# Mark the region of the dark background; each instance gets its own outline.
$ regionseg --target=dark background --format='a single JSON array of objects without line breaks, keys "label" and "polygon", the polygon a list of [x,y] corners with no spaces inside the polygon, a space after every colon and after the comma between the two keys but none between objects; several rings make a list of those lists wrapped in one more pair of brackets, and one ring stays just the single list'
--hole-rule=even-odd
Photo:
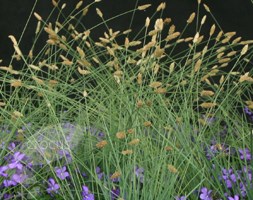
[{"label": "dark background", "polygon": [[[202,2],[207,4],[221,26],[224,32],[231,31],[236,31],[238,35],[243,37],[243,39],[253,39],[253,5],[250,0],[203,0]],[[0,59],[4,60],[1,65],[8,65],[13,51],[12,44],[7,35],[14,35],[18,40],[29,16],[35,2],[34,0],[15,0],[11,1],[5,0],[0,0]],[[138,4],[140,5],[148,3],[152,3],[153,7],[144,12],[137,12],[134,21],[132,29],[139,30],[144,25],[146,16],[152,15],[158,5],[162,2],[166,2],[167,5],[163,17],[171,17],[179,32],[181,31],[185,25],[188,18],[191,13],[197,10],[197,0],[139,0]],[[134,8],[137,1],[135,0],[104,0],[93,7],[99,7],[103,12],[105,18],[109,18],[123,12]],[[33,14],[22,39],[21,48],[24,53],[28,53],[28,52],[33,42],[35,27],[36,29],[36,20]],[[38,0],[35,9],[43,18],[47,17],[53,7],[50,0]],[[108,24],[115,30],[123,30],[129,28],[130,19],[131,15],[126,15]],[[85,19],[85,25],[92,26],[100,21],[96,14],[95,9],[91,9]],[[66,12],[73,9],[79,0],[61,0],[61,2],[67,2]],[[214,22],[211,18],[210,14],[206,13],[208,18],[205,28],[206,32]],[[104,33],[98,28],[92,35],[95,39]],[[92,0],[84,0],[84,6]],[[201,5],[201,17],[205,13]],[[194,29],[189,30],[194,35]]]}]

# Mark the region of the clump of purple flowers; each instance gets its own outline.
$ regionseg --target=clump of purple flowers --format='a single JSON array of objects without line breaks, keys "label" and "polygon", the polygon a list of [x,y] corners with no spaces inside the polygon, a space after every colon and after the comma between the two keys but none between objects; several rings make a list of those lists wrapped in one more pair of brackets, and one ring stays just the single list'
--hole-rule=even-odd
[{"label": "clump of purple flowers", "polygon": [[[252,189],[252,171],[246,166],[244,166],[242,170],[237,170],[231,169],[233,168],[227,169],[223,168],[221,171],[221,176],[219,176],[219,180],[222,182],[224,182],[227,189],[229,189],[230,196],[229,198],[229,194],[225,193],[225,196],[230,200],[235,199],[235,200],[239,199],[239,195],[238,194],[234,194],[234,189],[237,188],[239,193],[242,197],[246,197],[247,195],[247,189]],[[243,160],[245,159],[244,155],[242,155],[241,159]],[[231,195],[232,193],[234,196],[233,198]]]},{"label": "clump of purple flowers", "polygon": [[104,174],[104,172],[102,172],[100,167],[96,167],[96,173],[99,180],[101,180],[103,178]]},{"label": "clump of purple flowers", "polygon": [[115,200],[118,199],[118,198],[120,194],[120,189],[118,188],[113,188],[111,191],[111,200]]},{"label": "clump of purple flowers", "polygon": [[135,174],[138,180],[142,183],[144,182],[144,168],[136,166],[135,169]]},{"label": "clump of purple flowers", "polygon": [[227,188],[230,189],[232,188],[233,184],[235,184],[237,180],[237,177],[233,170],[234,169],[222,169],[222,178],[225,183]]},{"label": "clump of purple flowers", "polygon": [[253,121],[253,114],[249,109],[248,107],[244,107],[244,109],[243,110],[245,114],[249,117],[250,121]]},{"label": "clump of purple flowers", "polygon": [[[26,166],[25,161],[27,161],[27,157],[22,153],[18,151],[19,152],[16,152],[12,155],[8,155],[6,158],[8,164],[3,166],[0,166],[0,176],[4,177],[3,183],[2,183],[4,187],[9,187],[24,183],[24,182],[28,177],[28,175],[26,173],[25,164]],[[29,167],[30,167],[30,165],[26,165]],[[11,176],[9,175],[12,174]]]},{"label": "clump of purple flowers", "polygon": [[94,194],[90,193],[90,192],[87,186],[83,185],[85,186],[82,186],[82,200],[94,200],[95,199]]},{"label": "clump of purple flowers", "polygon": [[248,182],[246,181],[252,182],[252,170],[250,169],[246,166],[244,166],[242,170],[238,170],[238,174],[239,173],[241,178],[243,178],[244,175],[244,182]]},{"label": "clump of purple flowers", "polygon": [[206,156],[209,161],[211,159],[220,153],[225,151],[226,149],[224,145],[220,144],[212,144],[209,149],[208,147],[206,151]]},{"label": "clump of purple flowers", "polygon": [[244,161],[244,160],[249,161],[251,161],[251,154],[248,148],[244,148],[246,149],[240,149],[238,150],[240,155],[240,159]]}]

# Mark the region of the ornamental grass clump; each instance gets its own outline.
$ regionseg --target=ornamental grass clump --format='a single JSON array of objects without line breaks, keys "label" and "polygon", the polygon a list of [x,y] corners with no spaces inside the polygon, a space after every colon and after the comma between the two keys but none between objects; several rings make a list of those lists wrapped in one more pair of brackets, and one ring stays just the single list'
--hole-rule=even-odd
[{"label": "ornamental grass clump", "polygon": [[[252,63],[252,40],[244,40],[233,31],[224,33],[216,21],[210,8],[199,0],[195,11],[185,21],[185,28],[179,31],[171,18],[163,13],[168,3],[162,2],[156,9],[154,15],[146,17],[140,30],[135,30],[131,27],[124,30],[113,30],[108,24],[114,20],[130,13],[133,21],[135,15],[153,7],[150,3],[142,5],[137,0],[135,8],[108,19],[100,6],[100,0],[96,0],[88,5],[83,1],[78,2],[71,13],[66,14],[65,10],[69,5],[62,1],[52,0],[53,9],[51,14],[58,16],[52,20],[40,15],[39,11],[32,10],[33,16],[37,21],[33,44],[27,54],[20,46],[20,41],[13,35],[9,36],[14,48],[13,60],[7,65],[0,66],[0,80],[1,84],[0,97],[0,133],[1,139],[0,150],[0,199],[17,198],[38,199],[209,199],[242,199],[253,198],[251,173],[252,133],[252,68],[247,67]],[[98,16],[100,22],[89,28],[84,25],[85,18]],[[98,37],[93,36],[99,26],[105,27]],[[186,34],[192,25],[196,30],[193,35]],[[207,21],[214,22],[206,34]],[[205,10],[204,15],[200,14],[200,8]]]}]

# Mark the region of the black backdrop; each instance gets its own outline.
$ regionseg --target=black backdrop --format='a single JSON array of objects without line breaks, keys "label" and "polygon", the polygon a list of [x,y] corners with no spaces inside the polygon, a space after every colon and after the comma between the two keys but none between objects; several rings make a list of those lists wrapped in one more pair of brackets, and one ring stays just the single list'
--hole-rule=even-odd
[{"label": "black backdrop", "polygon": [[[203,0],[203,2],[207,4],[225,32],[228,31],[235,31],[245,39],[253,39],[253,5],[250,0]],[[12,1],[8,0],[0,0],[0,58],[5,61],[0,65],[8,65],[11,56],[13,52],[12,44],[7,36],[11,34],[18,38],[19,38],[31,11],[35,0],[16,0]],[[139,0],[140,5],[148,3],[152,3],[154,7],[144,12],[137,12],[134,21],[133,29],[138,29],[143,26],[146,17],[152,14],[156,8],[156,6],[165,1],[167,5],[165,12],[163,16],[172,18],[174,23],[178,28],[179,32],[185,26],[185,22],[190,14],[197,9],[197,0]],[[96,5],[103,11],[105,18],[108,18],[120,13],[134,8],[137,0],[104,0],[100,3]],[[28,27],[24,34],[21,45],[21,49],[25,52],[29,51],[32,44],[36,25],[36,20],[32,15],[32,19],[28,25]],[[46,17],[50,12],[53,7],[50,0],[38,0],[35,11],[39,13],[42,17]],[[121,30],[129,26],[131,16],[127,15],[114,21],[109,25],[115,30]],[[89,16],[85,19],[85,23],[89,25],[96,24],[99,20],[95,13],[94,9],[89,12]],[[79,0],[64,0],[67,4],[66,10],[72,10]],[[96,37],[100,36],[102,33],[97,29],[93,36]],[[213,21],[207,21],[206,30],[209,29]],[[84,5],[92,1],[90,0],[85,0]],[[210,19],[212,18],[208,15]]]}]

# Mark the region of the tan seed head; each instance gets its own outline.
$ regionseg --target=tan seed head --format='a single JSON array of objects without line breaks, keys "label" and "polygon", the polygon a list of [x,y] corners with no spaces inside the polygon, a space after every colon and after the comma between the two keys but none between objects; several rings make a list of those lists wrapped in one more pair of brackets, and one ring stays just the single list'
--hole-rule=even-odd
[{"label": "tan seed head", "polygon": [[34,16],[38,19],[37,20],[41,21],[42,19],[42,18],[38,13],[34,12]]},{"label": "tan seed head", "polygon": [[13,115],[18,118],[23,117],[23,114],[22,113],[18,111],[15,111],[14,110]]},{"label": "tan seed head", "polygon": [[83,0],[79,1],[76,5],[76,8],[77,10],[82,6],[83,2]]},{"label": "tan seed head", "polygon": [[148,85],[152,88],[157,88],[161,86],[163,84],[161,82],[155,81],[153,82],[152,82]]},{"label": "tan seed head", "polygon": [[249,76],[249,72],[245,73],[244,75],[240,76],[239,83],[246,81],[253,83],[251,82],[253,82],[253,78]]},{"label": "tan seed head", "polygon": [[174,173],[178,173],[178,171],[173,165],[169,164],[168,165],[167,167],[170,172]]},{"label": "tan seed head", "polygon": [[196,14],[194,11],[190,16],[187,21],[188,24],[192,23],[195,18]]},{"label": "tan seed head", "polygon": [[129,129],[126,131],[130,134],[133,134],[134,133],[134,129]]},{"label": "tan seed head", "polygon": [[152,5],[150,4],[147,4],[139,6],[136,8],[139,10],[144,10],[150,7]]},{"label": "tan seed head", "polygon": [[205,4],[203,4],[204,7],[207,12],[210,12],[210,8]]},{"label": "tan seed head", "polygon": [[11,82],[11,86],[16,88],[22,86],[22,81],[18,79],[19,80],[12,80]]},{"label": "tan seed head", "polygon": [[168,34],[170,35],[175,32],[176,27],[174,26],[176,25],[172,24],[169,29]]},{"label": "tan seed head", "polygon": [[137,138],[132,140],[127,144],[131,145],[135,145],[139,144],[140,140],[140,139]]},{"label": "tan seed head", "polygon": [[164,149],[167,151],[172,151],[173,149],[174,148],[170,146],[166,146]]},{"label": "tan seed head", "polygon": [[149,121],[145,121],[147,122],[144,122],[144,126],[147,127],[149,127],[153,124]]},{"label": "tan seed head", "polygon": [[248,50],[248,44],[244,46],[240,54],[241,54],[241,56],[246,54]]},{"label": "tan seed head", "polygon": [[100,149],[105,147],[108,143],[106,140],[103,140],[99,142],[96,144],[97,149],[98,148],[100,148]]},{"label": "tan seed head", "polygon": [[166,6],[166,4],[167,3],[163,2],[157,7],[157,12],[161,11],[159,10],[164,10]]},{"label": "tan seed head", "polygon": [[151,18],[147,17],[145,22],[145,26],[146,28],[149,27],[150,23],[150,19]]},{"label": "tan seed head", "polygon": [[1,102],[0,103],[0,107],[4,107],[6,104],[7,103]]},{"label": "tan seed head", "polygon": [[199,70],[201,66],[202,62],[202,61],[200,58],[196,63],[194,67],[194,72],[200,71]]},{"label": "tan seed head", "polygon": [[165,94],[167,92],[166,88],[158,88],[153,91],[157,94]]},{"label": "tan seed head", "polygon": [[142,107],[144,103],[142,102],[144,101],[138,100],[136,104],[137,108],[138,108]]},{"label": "tan seed head", "polygon": [[99,8],[96,8],[96,11],[99,17],[102,18],[103,18],[103,14]]},{"label": "tan seed head", "polygon": [[55,8],[56,6],[57,8],[58,4],[57,0],[52,0],[52,3]]},{"label": "tan seed head", "polygon": [[201,25],[203,25],[205,23],[206,19],[206,15],[204,15],[201,21]]},{"label": "tan seed head", "polygon": [[172,62],[169,67],[169,72],[171,75],[174,70],[175,66],[175,62]]},{"label": "tan seed head", "polygon": [[154,26],[155,30],[162,31],[163,29],[163,24],[164,26],[163,19],[159,18],[160,19],[157,19]]},{"label": "tan seed head", "polygon": [[224,81],[225,80],[224,75],[222,75],[219,81],[220,86]]},{"label": "tan seed head", "polygon": [[194,43],[196,43],[198,41],[200,34],[199,36],[199,32],[197,32],[194,37],[193,42]]},{"label": "tan seed head", "polygon": [[221,36],[223,35],[223,31],[220,31],[217,36],[216,39],[217,42],[220,41]]},{"label": "tan seed head", "polygon": [[118,171],[116,171],[111,175],[110,179],[115,179],[120,177],[121,175],[122,174]]},{"label": "tan seed head", "polygon": [[214,92],[210,90],[203,90],[203,92],[202,90],[200,94],[202,97],[207,96],[213,96],[214,94]]},{"label": "tan seed head", "polygon": [[125,132],[121,131],[116,133],[116,137],[119,139],[123,139],[127,137],[126,136]]},{"label": "tan seed head", "polygon": [[128,150],[130,149],[126,150],[125,150],[121,152],[123,155],[128,155],[133,154],[133,150]]},{"label": "tan seed head", "polygon": [[214,34],[216,27],[214,23],[211,28],[209,33],[210,37]]},{"label": "tan seed head", "polygon": [[216,106],[218,104],[210,102],[209,102],[205,102],[199,105],[203,108],[211,108]]}]

